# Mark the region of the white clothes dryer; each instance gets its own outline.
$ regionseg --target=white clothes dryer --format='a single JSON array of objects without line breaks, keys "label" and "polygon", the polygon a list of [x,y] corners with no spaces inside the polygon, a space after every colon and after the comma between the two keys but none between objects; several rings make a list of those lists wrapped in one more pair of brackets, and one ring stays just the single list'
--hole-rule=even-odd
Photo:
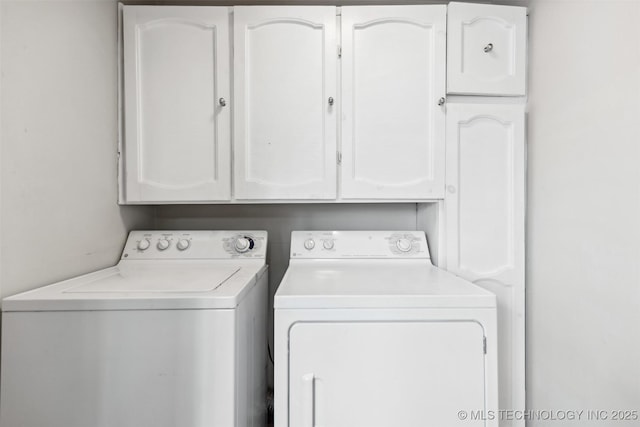
[{"label": "white clothes dryer", "polygon": [[496,298],[492,293],[432,265],[424,233],[415,231],[396,232],[366,231],[294,231],[292,235],[289,267],[275,295],[275,427],[303,427],[312,426],[351,427],[498,426]]},{"label": "white clothes dryer", "polygon": [[7,427],[234,427],[262,426],[266,425],[267,311],[267,267],[265,263],[267,233],[263,231],[131,231],[120,260],[116,266],[4,299],[2,309],[2,363],[0,401],[0,425]]}]

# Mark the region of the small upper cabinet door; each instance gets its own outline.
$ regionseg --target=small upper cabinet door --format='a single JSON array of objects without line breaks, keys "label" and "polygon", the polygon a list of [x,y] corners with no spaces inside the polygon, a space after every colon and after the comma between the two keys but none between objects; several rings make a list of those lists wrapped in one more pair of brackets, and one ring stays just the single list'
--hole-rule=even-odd
[{"label": "small upper cabinet door", "polygon": [[448,7],[448,17],[447,92],[451,94],[525,96],[526,86],[526,27],[527,23],[526,8],[522,7],[460,3],[451,2]]},{"label": "small upper cabinet door", "polygon": [[124,6],[123,22],[124,126],[124,203],[153,203],[220,201],[230,199],[230,134],[229,9],[224,7]]},{"label": "small upper cabinet door", "polygon": [[338,96],[336,89],[336,8],[331,6],[247,6],[234,8],[234,90],[234,192],[237,199],[265,200],[272,199],[334,199],[336,194],[336,119]]},{"label": "small upper cabinet door", "polygon": [[443,104],[445,92],[446,5],[426,6],[355,6],[342,8],[342,89],[343,93],[341,194],[343,199],[425,199],[442,198],[444,193],[444,157],[445,113]]}]

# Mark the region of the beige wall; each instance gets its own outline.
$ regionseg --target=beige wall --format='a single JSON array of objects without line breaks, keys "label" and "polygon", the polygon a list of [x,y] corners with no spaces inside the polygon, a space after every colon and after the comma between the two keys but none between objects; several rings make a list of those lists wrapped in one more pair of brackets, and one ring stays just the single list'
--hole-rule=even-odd
[{"label": "beige wall", "polygon": [[[640,24],[640,2],[607,0],[591,1],[537,0],[532,3],[530,13],[530,96],[528,180],[527,350],[528,404],[530,409],[640,409]],[[589,421],[588,426],[634,425],[609,420],[601,422]],[[558,422],[531,422],[531,426],[562,425]]]},{"label": "beige wall", "polygon": [[116,203],[116,145],[117,141],[116,78],[116,23],[117,9],[115,1],[1,1],[0,54],[2,61],[2,95],[0,103],[2,155],[1,172],[1,229],[0,295],[5,296],[112,264],[118,258],[127,229],[145,221],[144,208],[120,209]]}]

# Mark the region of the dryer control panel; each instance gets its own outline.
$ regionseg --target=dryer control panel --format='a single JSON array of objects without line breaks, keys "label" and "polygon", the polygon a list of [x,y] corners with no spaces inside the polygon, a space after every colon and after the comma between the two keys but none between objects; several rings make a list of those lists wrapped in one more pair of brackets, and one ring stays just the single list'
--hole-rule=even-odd
[{"label": "dryer control panel", "polygon": [[429,259],[430,257],[425,233],[420,231],[293,231],[291,241],[291,258],[324,259],[369,259],[392,258],[412,258]]},{"label": "dryer control panel", "polygon": [[125,260],[138,259],[188,259],[264,259],[266,254],[267,240],[267,231],[207,231],[203,230],[189,231],[180,230],[168,231],[131,231],[125,245],[121,259]]}]

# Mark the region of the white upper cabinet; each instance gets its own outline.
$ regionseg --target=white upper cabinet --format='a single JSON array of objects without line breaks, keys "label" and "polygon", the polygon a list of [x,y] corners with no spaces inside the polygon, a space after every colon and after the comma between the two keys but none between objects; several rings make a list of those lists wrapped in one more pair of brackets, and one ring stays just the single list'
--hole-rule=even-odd
[{"label": "white upper cabinet", "polygon": [[[497,296],[498,308],[500,408],[507,410],[525,410],[525,368],[524,364],[525,328],[524,318],[525,240],[525,148],[524,105],[455,104],[449,103],[447,109],[447,158],[445,211],[447,262],[446,269],[483,287]],[[514,421],[505,425],[524,425],[523,421]]]},{"label": "white upper cabinet", "polygon": [[474,4],[451,2],[448,7],[447,93],[452,94],[485,95],[499,95],[512,96],[525,95],[526,87],[526,28],[527,24],[526,7]]},{"label": "white upper cabinet", "polygon": [[124,175],[121,179],[124,192],[123,203],[181,202],[185,201],[196,202],[230,200],[230,137],[229,8],[223,7],[123,6],[123,78],[124,82],[123,121]]},{"label": "white upper cabinet", "polygon": [[341,194],[343,199],[425,199],[442,198],[444,190],[444,145],[445,111],[439,100],[445,96],[446,44],[446,5],[427,6],[355,6],[342,8],[342,145]]},{"label": "white upper cabinet", "polygon": [[271,199],[336,199],[336,119],[338,96],[336,88],[337,45],[336,34],[336,8],[332,6],[249,6],[234,8],[234,189],[236,199],[266,200]]},{"label": "white upper cabinet", "polygon": [[121,203],[190,203],[292,201],[425,201],[445,198],[446,94],[519,96],[525,94],[526,36],[526,7],[455,3],[444,5],[343,6],[340,11],[334,6],[247,6],[225,7],[171,6],[122,6],[122,91],[120,183]]}]

